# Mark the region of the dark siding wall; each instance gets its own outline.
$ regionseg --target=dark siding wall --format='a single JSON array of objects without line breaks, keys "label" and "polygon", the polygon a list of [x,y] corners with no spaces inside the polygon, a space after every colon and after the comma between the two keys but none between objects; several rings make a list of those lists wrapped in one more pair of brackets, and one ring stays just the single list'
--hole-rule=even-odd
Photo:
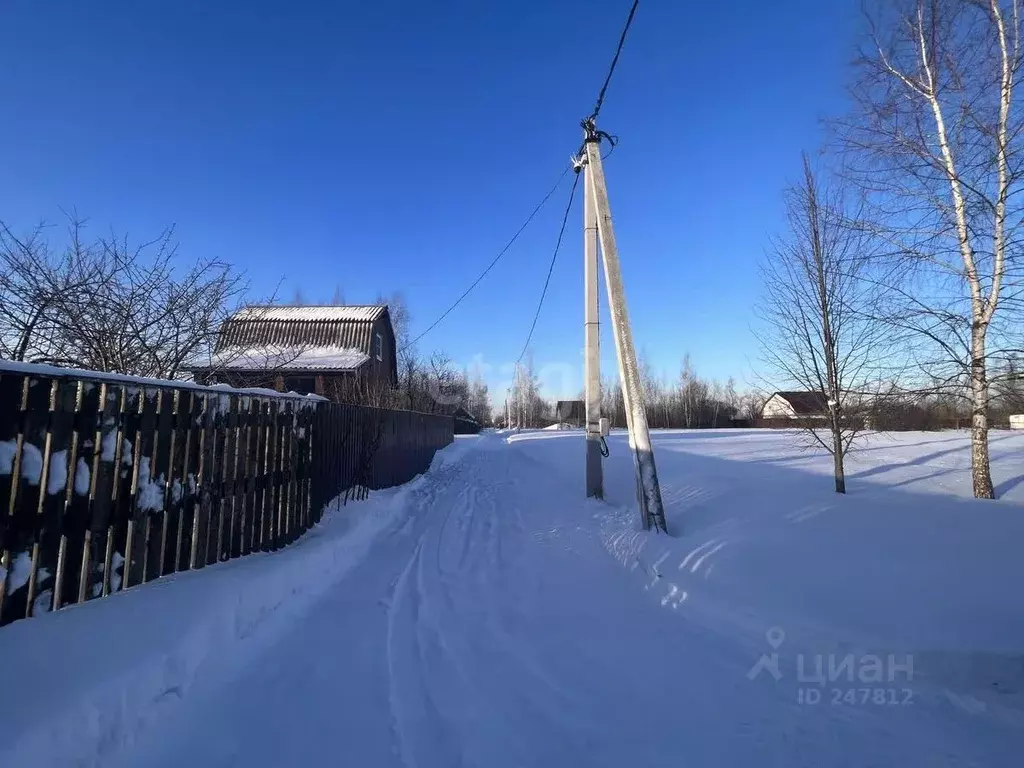
[{"label": "dark siding wall", "polygon": [[[373,324],[370,343],[371,369],[371,376],[376,382],[394,384],[397,376],[395,361],[396,357],[395,341],[392,328],[387,318],[381,317]],[[376,358],[375,338],[378,333],[383,337],[383,360],[379,362]]]}]

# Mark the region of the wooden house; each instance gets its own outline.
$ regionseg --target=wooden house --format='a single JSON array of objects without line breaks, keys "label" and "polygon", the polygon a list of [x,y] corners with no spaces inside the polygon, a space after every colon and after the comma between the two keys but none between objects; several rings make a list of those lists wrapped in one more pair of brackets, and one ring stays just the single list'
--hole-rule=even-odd
[{"label": "wooden house", "polygon": [[194,361],[191,370],[197,382],[204,384],[224,383],[241,387],[263,387],[285,392],[314,393],[341,402],[373,402],[397,385],[397,354],[394,331],[387,306],[252,306],[241,309],[225,321],[213,350],[207,359]]}]

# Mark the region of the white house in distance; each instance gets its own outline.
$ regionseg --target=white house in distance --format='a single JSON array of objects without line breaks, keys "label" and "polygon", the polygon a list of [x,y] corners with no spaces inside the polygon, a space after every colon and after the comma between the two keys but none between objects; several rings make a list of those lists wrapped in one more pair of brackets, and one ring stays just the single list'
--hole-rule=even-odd
[{"label": "white house in distance", "polygon": [[762,411],[762,419],[794,419],[823,418],[827,412],[827,399],[823,393],[806,391],[780,391],[772,394],[766,402]]},{"label": "white house in distance", "polygon": [[1024,430],[1024,414],[1016,414],[1009,417],[1010,428]]}]

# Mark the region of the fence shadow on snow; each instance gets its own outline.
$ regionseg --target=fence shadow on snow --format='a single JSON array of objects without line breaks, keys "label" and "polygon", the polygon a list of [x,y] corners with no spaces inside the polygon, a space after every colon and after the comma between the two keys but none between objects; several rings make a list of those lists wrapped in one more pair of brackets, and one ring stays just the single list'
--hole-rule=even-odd
[{"label": "fence shadow on snow", "polygon": [[320,520],[325,505],[339,495],[345,500],[364,497],[368,491],[407,482],[428,467],[436,451],[453,441],[453,423],[450,417],[349,405],[261,390],[233,390],[0,362],[0,624],[98,597],[176,572],[288,545]]}]

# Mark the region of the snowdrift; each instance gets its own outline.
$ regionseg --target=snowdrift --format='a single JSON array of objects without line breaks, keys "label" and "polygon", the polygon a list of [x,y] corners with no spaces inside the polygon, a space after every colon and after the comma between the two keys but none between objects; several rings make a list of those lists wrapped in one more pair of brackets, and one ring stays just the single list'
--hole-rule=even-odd
[{"label": "snowdrift", "polygon": [[[422,476],[402,487],[374,493],[368,501],[342,506],[338,499],[329,506],[320,525],[289,547],[171,576],[95,601],[13,624],[0,631],[0,658],[4,658],[9,690],[16,692],[0,721],[1,765],[102,765],[106,757],[135,740],[137,734],[183,703],[195,683],[228,681],[241,670],[326,591],[364,558],[376,538],[399,523],[406,509],[404,499],[425,480]],[[473,443],[462,439],[436,455],[427,476],[458,460]]]}]

